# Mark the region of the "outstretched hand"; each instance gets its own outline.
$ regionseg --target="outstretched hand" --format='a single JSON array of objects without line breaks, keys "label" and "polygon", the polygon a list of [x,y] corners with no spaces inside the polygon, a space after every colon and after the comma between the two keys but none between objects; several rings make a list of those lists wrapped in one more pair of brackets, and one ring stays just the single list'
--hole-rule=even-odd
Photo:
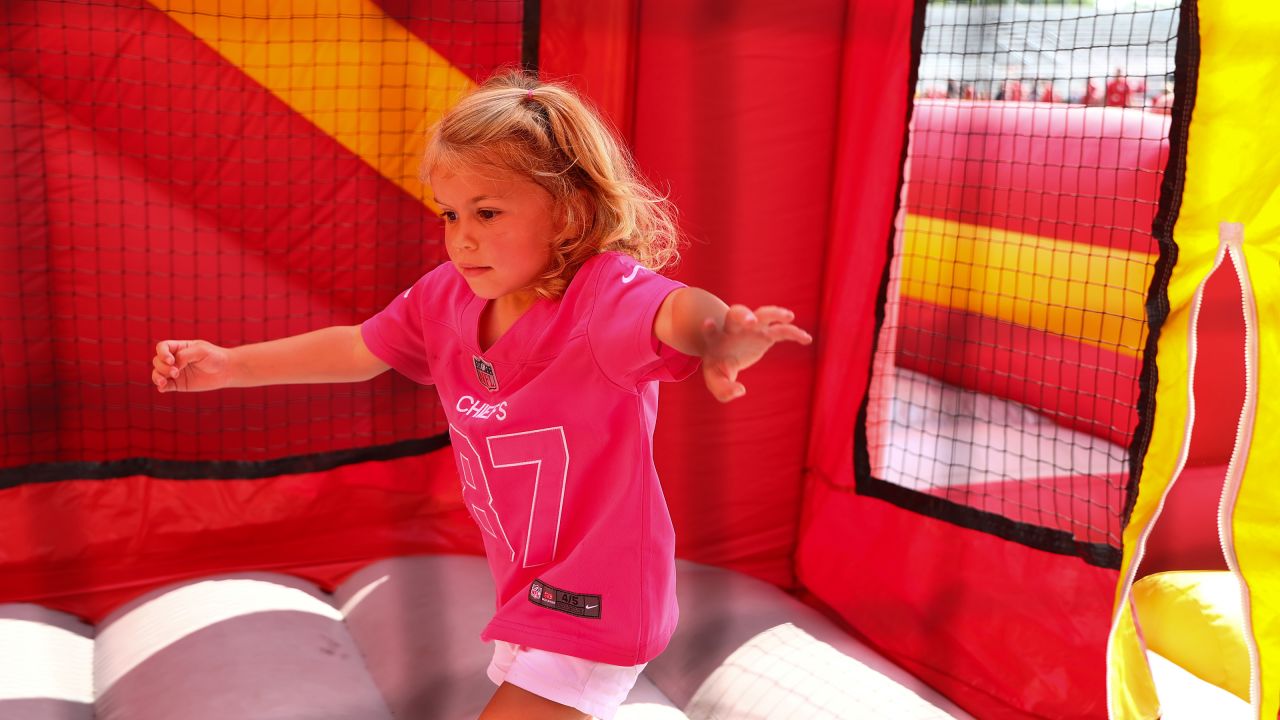
[{"label": "outstretched hand", "polygon": [[737,380],[738,373],[754,364],[777,342],[790,341],[806,345],[812,343],[812,336],[792,323],[795,314],[787,309],[775,306],[763,306],[754,311],[743,305],[731,305],[721,325],[708,318],[702,328],[705,350],[702,356],[702,372],[708,390],[721,402],[727,402],[745,395],[746,387]]},{"label": "outstretched hand", "polygon": [[213,390],[227,387],[230,383],[230,365],[228,350],[203,340],[167,340],[158,342],[153,360],[152,381],[160,392],[183,391],[187,392]]}]

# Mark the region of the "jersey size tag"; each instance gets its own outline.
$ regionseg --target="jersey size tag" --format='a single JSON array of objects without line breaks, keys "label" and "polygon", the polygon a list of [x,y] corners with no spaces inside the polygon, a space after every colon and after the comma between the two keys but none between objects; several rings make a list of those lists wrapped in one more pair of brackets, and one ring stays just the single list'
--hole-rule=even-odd
[{"label": "jersey size tag", "polygon": [[601,618],[601,596],[597,594],[578,594],[550,586],[540,580],[536,580],[530,585],[529,600],[536,605],[555,610],[579,617],[597,619]]},{"label": "jersey size tag", "polygon": [[492,393],[498,391],[498,380],[493,365],[478,356],[473,355],[473,362],[477,378],[483,387]]}]

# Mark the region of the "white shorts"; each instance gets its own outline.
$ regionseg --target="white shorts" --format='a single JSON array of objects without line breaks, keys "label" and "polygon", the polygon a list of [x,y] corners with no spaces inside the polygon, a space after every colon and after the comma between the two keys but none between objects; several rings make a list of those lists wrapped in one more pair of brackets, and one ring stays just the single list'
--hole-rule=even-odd
[{"label": "white shorts", "polygon": [[633,687],[645,664],[633,666],[615,666],[496,640],[493,658],[487,669],[487,676],[497,685],[507,682],[554,702],[569,706],[602,720],[611,720]]}]

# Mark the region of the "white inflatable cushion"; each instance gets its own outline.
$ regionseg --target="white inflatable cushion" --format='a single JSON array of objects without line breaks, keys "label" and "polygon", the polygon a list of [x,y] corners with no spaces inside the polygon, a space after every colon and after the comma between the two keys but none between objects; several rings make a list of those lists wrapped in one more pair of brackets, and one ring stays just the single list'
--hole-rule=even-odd
[{"label": "white inflatable cushion", "polygon": [[0,604],[0,719],[29,720],[90,720],[94,717],[92,675],[94,643],[92,627],[69,615],[30,604]]},{"label": "white inflatable cushion", "polygon": [[153,591],[116,610],[100,624],[95,653],[96,708],[98,720],[226,720],[274,720],[280,718],[390,720],[389,713],[340,614],[327,596],[309,583],[286,575],[255,573],[191,581]]}]

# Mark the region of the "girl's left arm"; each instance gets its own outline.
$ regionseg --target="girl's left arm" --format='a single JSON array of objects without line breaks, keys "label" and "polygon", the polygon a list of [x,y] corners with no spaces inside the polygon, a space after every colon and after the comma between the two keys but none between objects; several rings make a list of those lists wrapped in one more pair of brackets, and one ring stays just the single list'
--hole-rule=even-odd
[{"label": "girl's left arm", "polygon": [[745,386],[736,380],[738,373],[756,363],[774,343],[790,340],[805,345],[812,343],[812,336],[792,323],[795,314],[787,309],[774,306],[762,306],[753,311],[744,305],[729,306],[714,295],[700,288],[684,287],[670,293],[659,308],[654,324],[655,335],[662,342],[684,353],[702,358],[702,374],[708,390],[723,403],[745,395]]}]

